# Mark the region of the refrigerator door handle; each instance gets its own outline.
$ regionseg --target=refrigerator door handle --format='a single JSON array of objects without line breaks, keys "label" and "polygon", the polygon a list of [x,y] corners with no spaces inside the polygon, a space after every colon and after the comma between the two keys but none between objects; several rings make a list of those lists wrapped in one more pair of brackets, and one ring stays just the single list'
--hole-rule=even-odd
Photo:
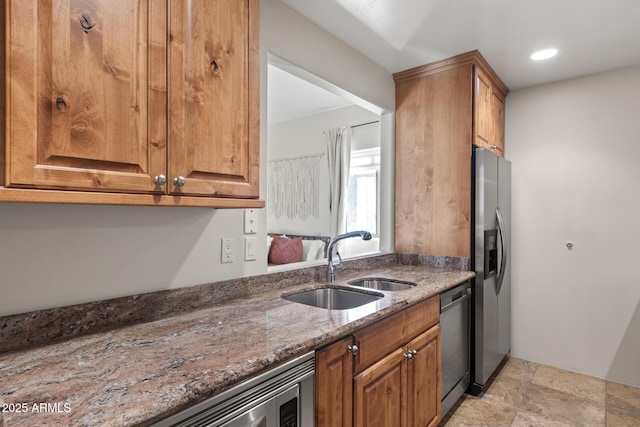
[{"label": "refrigerator door handle", "polygon": [[508,252],[508,246],[507,239],[505,233],[505,228],[503,219],[502,214],[498,206],[496,209],[496,214],[498,225],[502,250],[500,270],[498,275],[497,284],[497,289],[496,294],[499,294],[502,286],[506,269],[507,256]]}]

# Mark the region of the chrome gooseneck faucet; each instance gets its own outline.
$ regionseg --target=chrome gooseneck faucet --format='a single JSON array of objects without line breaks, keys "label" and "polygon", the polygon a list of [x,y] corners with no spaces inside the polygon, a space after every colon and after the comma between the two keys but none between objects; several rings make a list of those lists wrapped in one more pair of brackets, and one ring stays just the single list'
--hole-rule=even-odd
[{"label": "chrome gooseneck faucet", "polygon": [[[354,231],[346,233],[336,236],[330,243],[327,252],[328,263],[327,268],[327,283],[335,283],[335,267],[333,264],[333,249],[335,244],[339,241],[347,238],[356,237],[360,237],[364,240],[370,240],[372,237],[371,233],[367,231]],[[336,252],[341,264],[342,260],[340,254]]]}]

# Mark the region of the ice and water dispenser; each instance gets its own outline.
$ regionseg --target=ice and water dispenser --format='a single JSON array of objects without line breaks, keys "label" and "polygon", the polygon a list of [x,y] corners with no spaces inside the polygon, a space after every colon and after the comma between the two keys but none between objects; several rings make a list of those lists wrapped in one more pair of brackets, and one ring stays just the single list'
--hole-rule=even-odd
[{"label": "ice and water dispenser", "polygon": [[497,244],[498,230],[496,229],[484,230],[484,264],[484,279],[492,277],[496,275],[498,266],[498,253]]}]

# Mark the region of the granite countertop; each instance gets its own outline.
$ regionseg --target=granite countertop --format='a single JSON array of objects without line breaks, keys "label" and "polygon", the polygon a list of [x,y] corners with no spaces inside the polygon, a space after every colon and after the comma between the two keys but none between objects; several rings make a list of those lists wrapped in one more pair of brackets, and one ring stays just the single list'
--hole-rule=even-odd
[{"label": "granite countertop", "polygon": [[419,265],[392,265],[366,271],[339,273],[336,286],[358,277],[384,277],[413,282],[419,285],[409,290],[383,293],[385,298],[351,310],[326,310],[283,300],[280,296],[324,284],[316,282],[308,282],[247,297],[233,299],[171,317],[74,338],[33,348],[0,354],[0,401],[3,407],[4,427],[31,425],[48,426],[115,426],[148,425],[224,390],[238,382],[284,361],[325,345],[385,316],[439,293],[472,277],[472,272],[432,268]]}]

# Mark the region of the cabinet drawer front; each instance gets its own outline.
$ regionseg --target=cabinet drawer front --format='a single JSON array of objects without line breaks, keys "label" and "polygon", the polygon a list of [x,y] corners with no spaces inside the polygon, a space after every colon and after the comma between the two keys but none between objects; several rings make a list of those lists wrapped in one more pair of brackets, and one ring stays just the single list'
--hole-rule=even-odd
[{"label": "cabinet drawer front", "polygon": [[436,296],[419,303],[387,318],[380,321],[373,325],[354,333],[355,342],[359,349],[355,357],[354,372],[360,372],[395,349],[402,346],[435,324],[439,322],[439,297]]}]

